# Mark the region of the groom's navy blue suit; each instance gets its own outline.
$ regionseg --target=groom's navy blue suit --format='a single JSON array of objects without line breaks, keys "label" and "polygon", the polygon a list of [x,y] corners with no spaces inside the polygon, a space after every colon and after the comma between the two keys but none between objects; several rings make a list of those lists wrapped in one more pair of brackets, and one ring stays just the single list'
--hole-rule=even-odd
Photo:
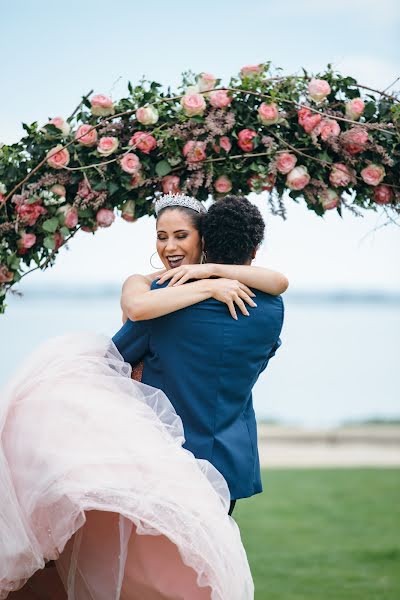
[{"label": "groom's navy blue suit", "polygon": [[[283,321],[283,303],[281,298],[256,291],[256,308],[249,308],[250,316],[246,317],[238,311],[238,321],[233,320],[225,304],[213,299],[207,300],[156,319],[138,322],[127,321],[113,339],[124,360],[134,365],[143,360],[144,364],[142,382],[160,389],[166,394],[183,422],[186,441],[184,446],[198,458],[207,459],[222,473],[228,484],[232,499],[247,497],[262,491],[257,443],[256,423],[252,400],[252,388],[280,344],[279,337]],[[163,287],[153,283],[152,289]]]}]

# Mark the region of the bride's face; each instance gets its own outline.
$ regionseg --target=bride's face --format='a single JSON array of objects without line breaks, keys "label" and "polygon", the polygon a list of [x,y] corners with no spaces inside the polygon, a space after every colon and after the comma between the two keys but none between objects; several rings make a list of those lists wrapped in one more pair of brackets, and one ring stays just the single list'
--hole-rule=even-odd
[{"label": "bride's face", "polygon": [[186,264],[196,264],[200,263],[202,248],[202,241],[199,232],[194,226],[189,216],[181,210],[171,209],[166,209],[160,216],[157,221],[157,251],[166,269],[171,269]]}]

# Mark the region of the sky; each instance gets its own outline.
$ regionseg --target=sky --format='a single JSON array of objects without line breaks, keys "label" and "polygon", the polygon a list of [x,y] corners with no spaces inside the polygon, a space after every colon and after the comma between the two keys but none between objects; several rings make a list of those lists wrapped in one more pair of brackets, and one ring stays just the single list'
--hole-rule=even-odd
[{"label": "sky", "polygon": [[[0,143],[16,142],[22,135],[21,122],[45,122],[51,116],[68,116],[88,91],[108,94],[117,99],[125,95],[127,81],[136,82],[143,76],[175,88],[183,71],[210,72],[226,81],[244,65],[270,60],[290,75],[304,67],[310,72],[318,72],[331,62],[338,71],[356,77],[361,84],[384,89],[400,75],[400,46],[398,39],[400,8],[397,0],[337,0],[333,3],[315,0],[291,1],[230,0],[191,2],[180,0],[142,2],[123,0],[70,0],[61,4],[44,0],[0,0],[1,27],[0,44],[1,101],[0,120]],[[397,225],[384,226],[385,220],[380,213],[367,214],[362,220],[345,213],[342,220],[333,210],[321,218],[306,210],[304,203],[296,204],[287,198],[288,220],[269,215],[265,195],[251,197],[262,211],[267,223],[267,237],[257,259],[258,264],[281,270],[289,277],[291,289],[373,289],[400,291],[400,231]],[[154,219],[145,217],[133,225],[118,219],[112,227],[92,235],[80,232],[60,254],[53,269],[30,275],[30,285],[120,283],[132,272],[146,273],[152,271],[149,261],[155,245]]]}]

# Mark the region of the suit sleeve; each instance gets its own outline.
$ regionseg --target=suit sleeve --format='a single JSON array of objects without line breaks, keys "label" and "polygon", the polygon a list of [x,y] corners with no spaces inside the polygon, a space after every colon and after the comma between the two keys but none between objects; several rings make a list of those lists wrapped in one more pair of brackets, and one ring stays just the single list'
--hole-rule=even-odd
[{"label": "suit sleeve", "polygon": [[134,366],[140,362],[149,350],[149,328],[147,322],[143,321],[139,322],[135,322],[128,320],[113,337],[112,340],[125,361]]}]

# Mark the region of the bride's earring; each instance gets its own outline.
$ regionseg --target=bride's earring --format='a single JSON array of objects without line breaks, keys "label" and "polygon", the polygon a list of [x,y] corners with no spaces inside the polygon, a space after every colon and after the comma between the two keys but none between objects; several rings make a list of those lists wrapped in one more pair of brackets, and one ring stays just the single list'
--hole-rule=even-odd
[{"label": "bride's earring", "polygon": [[205,251],[203,251],[201,255],[200,264],[204,264],[207,263],[207,256]]},{"label": "bride's earring", "polygon": [[153,265],[152,260],[154,256],[158,254],[157,251],[153,253],[150,258],[150,264],[152,268],[158,271],[159,270],[161,270],[165,268],[164,265],[160,266],[156,267],[158,266]]}]

